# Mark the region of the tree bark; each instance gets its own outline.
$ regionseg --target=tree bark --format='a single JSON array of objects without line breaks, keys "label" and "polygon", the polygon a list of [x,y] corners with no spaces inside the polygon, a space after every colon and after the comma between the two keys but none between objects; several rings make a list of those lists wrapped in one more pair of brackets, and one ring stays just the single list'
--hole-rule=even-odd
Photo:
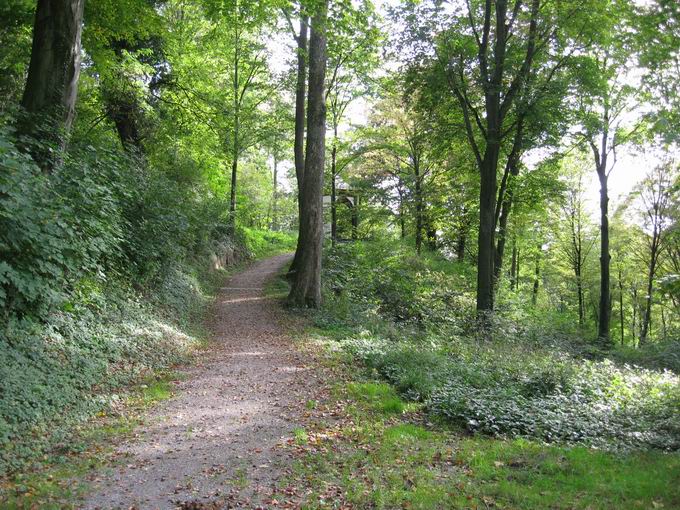
[{"label": "tree bark", "polygon": [[21,104],[24,111],[17,125],[19,135],[40,139],[41,145],[26,142],[26,149],[43,171],[50,172],[57,163],[53,156],[45,145],[52,145],[62,150],[66,147],[67,137],[73,123],[80,69],[81,40],[84,0],[39,0],[36,9],[31,56],[26,84]]},{"label": "tree bark", "polygon": [[517,121],[512,149],[508,157],[498,197],[498,201],[500,205],[495,214],[498,230],[494,259],[494,288],[497,288],[501,275],[504,258],[504,252],[507,236],[507,227],[509,218],[513,203],[513,187],[515,178],[519,175],[521,157],[524,140],[524,115],[523,113]]},{"label": "tree bark", "polygon": [[229,223],[231,233],[234,234],[236,225],[236,196],[237,180],[238,162],[240,150],[239,143],[240,117],[239,82],[240,60],[240,33],[238,27],[239,17],[237,13],[235,21],[236,24],[234,36],[234,61],[232,89],[233,97],[233,122],[234,120],[232,151],[231,184],[230,190]]},{"label": "tree bark", "polygon": [[512,291],[516,290],[517,286],[517,279],[518,257],[518,252],[517,247],[516,238],[513,238],[513,242],[512,253],[510,275],[511,273],[511,280],[510,285]]},{"label": "tree bark", "polygon": [[[499,150],[499,144],[489,142],[481,169],[480,203],[478,247],[477,301],[477,310],[482,314],[492,312],[494,303],[494,266],[495,246],[494,242],[496,193],[496,174]],[[499,135],[498,129],[493,122],[489,121],[488,131],[496,133],[490,137]]]},{"label": "tree bark", "polygon": [[359,212],[360,198],[357,194],[355,197],[355,202],[351,209],[352,221],[352,240],[357,240],[358,238],[359,216]]},{"label": "tree bark", "polygon": [[513,200],[513,192],[510,187],[505,194],[498,223],[498,240],[497,238],[494,260],[494,277],[496,284],[496,288],[500,278],[503,264],[505,247],[507,235],[507,226]]},{"label": "tree bark", "polygon": [[[535,269],[533,289],[532,294],[532,306],[536,306],[537,302],[538,293],[539,287],[540,273],[540,250],[537,254],[535,264]],[[539,250],[541,249],[539,245]]]},{"label": "tree bark", "polygon": [[237,181],[238,159],[235,155],[231,167],[231,191],[230,189],[229,222],[230,228],[232,235],[235,231],[235,227],[236,223],[235,219],[236,211],[236,187]]},{"label": "tree bark", "polygon": [[643,345],[646,343],[649,332],[649,328],[651,320],[652,310],[652,302],[653,284],[656,271],[656,265],[658,258],[658,247],[657,240],[658,234],[656,230],[654,230],[653,235],[647,278],[647,284],[645,300],[645,308],[644,313],[642,316],[642,323],[640,337],[640,344]]},{"label": "tree bark", "polygon": [[402,240],[406,237],[405,214],[405,202],[404,191],[402,185],[401,178],[399,178],[399,183],[397,187],[398,197],[399,195],[399,217],[400,233],[400,237]]},{"label": "tree bark", "polygon": [[467,232],[462,229],[459,229],[456,244],[456,255],[457,261],[461,262],[464,260],[465,252],[467,237]]},{"label": "tree bark", "polygon": [[289,278],[292,278],[297,269],[305,245],[304,232],[302,226],[302,209],[303,195],[302,191],[304,178],[305,164],[305,118],[306,98],[307,42],[309,19],[305,14],[300,17],[300,33],[297,38],[297,71],[295,97],[294,146],[294,154],[296,177],[298,188],[298,239],[294,257],[288,272]]},{"label": "tree bark", "polygon": [[[507,45],[510,35],[509,31],[515,19],[515,12],[523,3],[514,3],[512,22],[508,20],[508,0],[489,0],[485,2],[481,35],[476,32],[479,67],[484,95],[486,126],[483,152],[477,143],[472,120],[472,109],[467,94],[467,82],[464,69],[459,69],[460,76],[453,79],[454,92],[462,109],[467,137],[475,155],[480,172],[480,203],[478,249],[477,294],[477,311],[481,322],[486,322],[486,317],[494,311],[494,268],[495,246],[494,242],[497,182],[497,170],[503,134],[503,123],[520,90],[520,85],[531,72],[534,57],[540,49],[537,45],[539,38],[538,18],[541,5],[540,0],[531,0],[526,51],[522,64],[513,76],[505,76],[505,60],[507,56]],[[495,10],[495,27],[491,27]],[[475,14],[469,10],[470,20]],[[490,56],[493,61],[490,65]]]},{"label": "tree bark", "polygon": [[624,321],[625,319],[624,314],[623,291],[622,269],[619,264],[618,273],[619,299],[620,325],[620,342],[623,347],[625,341],[624,328]]},{"label": "tree bark", "polygon": [[338,130],[337,121],[334,120],[333,130],[334,130],[333,146],[331,152],[331,239],[333,248],[336,244],[337,238],[337,215],[336,192],[336,180],[337,164],[336,160],[337,156],[337,142]]},{"label": "tree bark", "polygon": [[584,301],[583,290],[582,277],[581,273],[582,269],[580,263],[577,263],[575,270],[575,274],[577,289],[578,313],[578,320],[579,326],[583,326],[585,322],[585,316]]},{"label": "tree bark", "polygon": [[304,235],[305,243],[289,296],[289,302],[295,306],[318,308],[321,303],[321,266],[323,235],[323,182],[325,155],[326,109],[325,98],[325,78],[327,58],[326,45],[326,30],[327,4],[328,0],[324,0],[313,17],[309,48],[309,87],[307,109],[307,138],[303,184],[301,193],[302,199],[301,231]]},{"label": "tree bark", "polygon": [[415,237],[415,243],[416,251],[419,255],[421,253],[423,237],[423,229],[424,225],[423,218],[424,211],[423,210],[422,189],[422,185],[420,173],[419,163],[416,157],[414,161],[415,189],[414,188],[415,200],[416,228]]},{"label": "tree bark", "polygon": [[631,330],[633,339],[635,339],[637,335],[637,324],[638,320],[637,317],[638,301],[637,296],[638,292],[636,287],[633,287],[631,291],[632,299],[632,311]]},{"label": "tree bark", "polygon": [[114,70],[113,76],[100,76],[100,89],[107,115],[114,124],[123,148],[130,153],[142,153],[142,135],[140,127],[140,121],[143,114],[134,85],[122,70],[124,52],[135,50],[134,45],[123,39],[109,43],[109,48],[115,55],[118,68]]},{"label": "tree bark", "polygon": [[600,183],[600,205],[601,221],[600,244],[600,290],[598,332],[598,338],[604,345],[610,345],[611,296],[610,293],[610,268],[609,231],[608,204],[609,200],[606,167],[606,157],[602,155],[602,162],[598,165],[597,172]]},{"label": "tree bark", "polygon": [[468,212],[467,207],[463,207],[461,213],[461,221],[458,227],[457,237],[456,244],[456,253],[457,261],[461,262],[464,260],[467,241],[470,225],[468,219]]},{"label": "tree bark", "polygon": [[433,225],[430,218],[429,213],[426,218],[425,224],[426,226],[425,230],[427,241],[428,249],[434,252],[437,248],[437,234],[436,229]]},{"label": "tree bark", "polygon": [[278,230],[278,212],[277,208],[278,196],[278,160],[275,154],[273,160],[273,185],[272,208],[272,219],[271,226],[272,230]]}]

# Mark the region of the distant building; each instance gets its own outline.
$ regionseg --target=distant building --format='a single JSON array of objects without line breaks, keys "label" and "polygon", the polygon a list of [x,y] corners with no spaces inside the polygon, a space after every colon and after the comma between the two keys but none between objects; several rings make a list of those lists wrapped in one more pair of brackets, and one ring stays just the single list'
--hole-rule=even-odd
[{"label": "distant building", "polygon": [[[359,222],[358,213],[358,206],[360,202],[359,192],[350,188],[347,184],[339,183],[336,186],[336,239],[341,241],[353,239],[357,239],[357,230]],[[323,195],[324,219],[324,235],[331,238],[333,227],[332,223],[331,200],[330,195]],[[350,222],[340,221],[345,214],[340,214],[340,207],[347,207],[350,211]]]}]

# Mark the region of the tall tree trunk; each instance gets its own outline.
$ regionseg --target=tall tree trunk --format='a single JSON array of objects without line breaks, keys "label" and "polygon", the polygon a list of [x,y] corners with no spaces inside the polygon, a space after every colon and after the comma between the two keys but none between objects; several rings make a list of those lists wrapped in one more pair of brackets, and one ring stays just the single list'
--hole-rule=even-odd
[{"label": "tall tree trunk", "polygon": [[497,238],[494,260],[494,278],[496,283],[498,283],[500,278],[503,264],[505,247],[507,235],[507,226],[513,200],[513,193],[512,188],[509,188],[505,194],[502,205],[498,223],[498,240]]},{"label": "tall tree trunk", "polygon": [[423,217],[424,213],[423,208],[422,185],[419,162],[415,157],[414,162],[415,187],[414,191],[415,197],[416,228],[415,239],[416,252],[419,254],[421,253],[423,237],[424,219]]},{"label": "tall tree trunk", "polygon": [[[487,146],[483,163],[481,169],[480,204],[478,246],[477,302],[477,310],[482,314],[493,312],[494,298],[494,267],[495,247],[494,242],[496,194],[496,177],[499,149],[498,144],[490,141]],[[498,129],[493,123],[489,122],[488,132],[494,131],[494,135],[489,135],[489,139],[498,139]]]},{"label": "tall tree trunk", "polygon": [[662,338],[664,342],[667,338],[667,330],[666,317],[664,312],[664,308],[665,307],[661,306],[662,330]]},{"label": "tall tree trunk", "polygon": [[278,160],[275,154],[273,161],[274,164],[273,169],[273,184],[272,207],[272,219],[271,226],[272,230],[278,230],[278,203]]},{"label": "tall tree trunk", "polygon": [[397,188],[399,199],[399,217],[400,233],[400,237],[402,240],[406,237],[405,218],[404,192],[401,185],[401,179]]},{"label": "tall tree trunk", "polygon": [[597,169],[597,172],[600,183],[600,210],[601,214],[600,253],[600,289],[598,333],[598,338],[604,345],[610,345],[611,294],[610,293],[610,262],[611,258],[609,248],[609,230],[608,207],[609,198],[608,195],[608,179],[606,171],[606,157],[603,155]]},{"label": "tall tree trunk", "polygon": [[577,288],[578,314],[578,322],[580,327],[584,326],[585,320],[584,298],[583,293],[583,286],[581,273],[582,269],[580,263],[578,263],[575,269],[576,282]]},{"label": "tall tree trunk", "polygon": [[355,195],[355,202],[351,209],[352,227],[352,240],[358,240],[359,215],[359,211],[360,199],[359,195]]},{"label": "tall tree trunk", "polygon": [[511,263],[511,270],[510,268],[511,279],[510,286],[512,291],[516,290],[517,281],[518,253],[516,239],[517,238],[513,237],[513,241]]},{"label": "tall tree trunk", "polygon": [[326,110],[324,89],[327,58],[326,45],[326,29],[327,5],[328,0],[324,0],[313,17],[309,49],[309,83],[307,121],[307,138],[303,184],[301,194],[303,198],[302,203],[301,230],[304,234],[305,243],[289,296],[289,300],[294,306],[318,307],[321,302],[321,265],[323,234],[323,183],[325,152]]},{"label": "tall tree trunk", "polygon": [[521,156],[524,139],[524,115],[521,115],[517,122],[511,153],[508,157],[498,197],[500,204],[496,204],[497,209],[495,213],[498,229],[497,239],[494,258],[494,278],[495,288],[497,288],[501,277],[504,258],[504,252],[507,236],[507,227],[509,218],[513,203],[513,189],[514,181],[519,174]]},{"label": "tall tree trunk", "polygon": [[[640,344],[643,345],[646,343],[650,327],[652,311],[653,291],[654,291],[653,284],[656,273],[657,263],[659,255],[660,235],[660,230],[658,227],[658,221],[654,221],[652,236],[650,248],[650,257],[647,278],[647,291],[645,301],[645,310],[642,319],[642,324],[640,338]],[[655,203],[655,210],[658,211],[659,207]]]},{"label": "tall tree trunk", "polygon": [[[239,86],[240,48],[240,34],[237,27],[235,30],[234,52],[235,51],[232,90],[233,96],[234,124],[232,154],[231,183],[230,194],[229,219],[230,233],[235,234],[236,218],[236,194],[237,180],[238,162],[240,150],[239,144],[240,112]],[[235,21],[238,23],[238,16]]]},{"label": "tall tree trunk", "polygon": [[296,177],[298,188],[298,239],[295,254],[288,273],[289,278],[293,277],[302,256],[305,244],[304,233],[302,226],[302,203],[304,198],[302,193],[305,167],[305,119],[307,54],[307,38],[309,22],[309,16],[302,15],[300,21],[300,33],[297,38],[297,71],[295,97],[294,146],[294,154]]},{"label": "tall tree trunk", "polygon": [[40,145],[26,141],[26,149],[42,169],[47,172],[51,171],[57,162],[46,145],[53,145],[63,150],[75,115],[75,108],[80,67],[81,41],[84,0],[38,0],[35,18],[31,56],[26,84],[21,104],[24,111],[17,125],[18,134],[39,139]]},{"label": "tall tree trunk", "polygon": [[[540,280],[540,251],[539,252],[536,257],[535,266],[534,282],[533,286],[532,297],[532,306],[536,306],[537,302],[538,293]],[[540,245],[538,249],[540,250]]]},{"label": "tall tree trunk", "polygon": [[[477,293],[476,308],[480,317],[485,321],[485,316],[493,312],[494,298],[495,217],[497,190],[497,171],[501,144],[504,115],[501,109],[501,92],[504,87],[504,61],[506,54],[508,29],[507,18],[507,0],[498,0],[495,4],[496,23],[494,37],[494,66],[485,88],[486,132],[486,145],[480,167],[480,202],[478,250]],[[490,15],[491,2],[487,2],[485,15]],[[532,28],[535,21],[532,16]]]},{"label": "tall tree trunk", "polygon": [[426,232],[428,248],[432,251],[437,250],[437,235],[436,230],[432,224],[428,215],[426,223]]},{"label": "tall tree trunk", "polygon": [[637,288],[634,286],[631,292],[632,296],[632,311],[631,330],[633,339],[637,338],[637,308],[638,310]]},{"label": "tall tree trunk", "polygon": [[466,246],[467,236],[467,232],[461,228],[458,232],[456,244],[456,255],[457,261],[462,262],[464,259]]},{"label": "tall tree trunk", "polygon": [[624,315],[623,292],[622,270],[619,264],[618,271],[619,300],[620,324],[620,342],[623,347],[625,341],[624,328]]},{"label": "tall tree trunk", "polygon": [[337,238],[337,215],[336,192],[336,180],[337,164],[336,160],[337,154],[337,142],[338,130],[337,121],[334,120],[333,130],[334,130],[333,146],[331,152],[331,238],[333,248],[336,244]]},{"label": "tall tree trunk", "polygon": [[466,207],[463,207],[461,217],[462,218],[458,228],[456,244],[456,256],[458,261],[461,262],[464,260],[467,241],[470,226],[468,219],[468,211]]},{"label": "tall tree trunk", "polygon": [[230,200],[229,213],[230,211],[229,220],[230,230],[232,234],[235,232],[235,228],[236,220],[235,222],[236,208],[236,187],[237,179],[238,159],[235,155],[231,167],[231,181]]}]

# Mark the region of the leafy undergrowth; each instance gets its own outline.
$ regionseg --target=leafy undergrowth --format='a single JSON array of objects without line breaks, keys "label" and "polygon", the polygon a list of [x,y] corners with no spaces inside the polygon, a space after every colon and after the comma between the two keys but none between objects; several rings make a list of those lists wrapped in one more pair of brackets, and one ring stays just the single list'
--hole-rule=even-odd
[{"label": "leafy undergrowth", "polygon": [[162,371],[142,380],[134,387],[128,389],[119,399],[117,405],[100,412],[94,419],[72,430],[68,447],[52,451],[43,458],[43,463],[37,466],[30,472],[16,474],[13,478],[0,482],[0,499],[3,509],[25,509],[30,508],[53,509],[69,509],[78,507],[76,503],[86,491],[87,476],[97,472],[101,468],[123,461],[115,458],[113,443],[132,436],[134,432],[143,422],[141,417],[144,410],[163,400],[170,398],[173,393],[173,386],[182,375],[171,371]]},{"label": "leafy undergrowth", "polygon": [[193,351],[200,346],[202,340],[187,328],[166,319],[149,305],[129,298],[114,301],[110,297],[100,306],[79,308],[69,313],[55,314],[47,325],[19,323],[0,345],[3,352],[0,363],[2,406],[0,410],[0,446],[0,471],[15,472],[33,470],[42,460],[44,454],[54,450],[68,451],[72,446],[71,435],[93,415],[118,406],[127,386],[152,376],[155,372],[188,361]]},{"label": "leafy undergrowth", "polygon": [[263,258],[294,251],[296,247],[297,237],[288,232],[251,229],[252,228],[242,227],[243,243],[251,258]]},{"label": "leafy undergrowth", "polygon": [[343,246],[327,255],[325,306],[313,319],[324,334],[332,337],[343,350],[392,384],[403,398],[422,404],[432,419],[440,419],[471,432],[479,432],[497,437],[533,439],[550,443],[592,446],[612,450],[655,448],[674,452],[680,449],[680,377],[667,369],[653,370],[625,364],[620,361],[624,353],[617,353],[614,361],[596,351],[585,349],[584,341],[544,329],[541,322],[519,322],[501,314],[489,335],[479,335],[471,325],[470,314],[474,309],[470,291],[465,285],[464,268],[431,254],[417,259],[405,245],[383,242]]},{"label": "leafy undergrowth", "polygon": [[627,366],[618,366],[609,361],[576,360],[567,355],[539,349],[531,349],[494,343],[478,345],[461,343],[454,348],[449,344],[437,346],[387,341],[368,336],[340,342],[344,349],[391,383],[404,397],[424,403],[431,414],[473,432],[499,436],[532,438],[544,441],[586,445],[609,449],[648,448],[675,451],[680,448],[680,379],[670,372],[659,372]]},{"label": "leafy undergrowth", "polygon": [[653,370],[625,364],[625,353],[616,353],[612,360],[574,338],[546,329],[540,321],[525,324],[503,316],[489,337],[476,335],[470,327],[470,312],[474,307],[464,268],[430,255],[418,258],[400,244],[382,242],[347,245],[327,254],[324,309],[309,316],[314,325],[305,342],[323,344],[340,374],[328,399],[311,407],[318,418],[296,433],[289,446],[297,456],[294,472],[274,497],[282,508],[386,508],[639,509],[680,507],[680,395],[678,375],[665,369]]},{"label": "leafy undergrowth", "polygon": [[314,509],[343,508],[395,508],[418,509],[465,508],[473,509],[502,508],[545,509],[677,508],[680,503],[680,456],[654,451],[614,453],[581,447],[550,446],[521,439],[495,439],[477,435],[463,435],[440,424],[429,422],[420,404],[404,401],[392,386],[371,378],[370,373],[357,368],[351,357],[337,351],[329,357],[334,364],[341,366],[342,377],[337,378],[327,399],[309,406],[315,418],[307,428],[297,430],[288,446],[297,458],[292,473],[271,500],[277,507]]}]

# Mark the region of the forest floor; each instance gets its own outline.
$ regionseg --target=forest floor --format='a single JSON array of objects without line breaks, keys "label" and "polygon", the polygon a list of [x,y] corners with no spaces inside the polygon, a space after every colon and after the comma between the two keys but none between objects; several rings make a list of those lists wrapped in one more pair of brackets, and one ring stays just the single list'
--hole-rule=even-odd
[{"label": "forest floor", "polygon": [[33,474],[9,505],[0,508],[178,510],[267,509],[443,509],[611,509],[680,508],[678,488],[680,456],[658,452],[614,453],[579,447],[548,446],[536,442],[471,436],[440,422],[432,423],[420,403],[405,401],[392,386],[339,347],[330,329],[313,325],[313,315],[286,312],[280,303],[288,288],[279,275],[290,258],[286,254],[262,260],[228,279],[221,289],[206,322],[211,338],[194,363],[143,390],[149,403],[137,415],[133,409],[121,428],[92,423],[92,431],[101,431],[98,443],[67,459],[67,466]]},{"label": "forest floor", "polygon": [[90,490],[83,507],[88,509],[223,508],[256,508],[271,499],[277,481],[286,473],[289,460],[285,448],[286,441],[300,424],[306,403],[318,387],[319,372],[310,369],[308,354],[296,348],[281,321],[282,309],[265,292],[265,286],[289,260],[288,254],[260,261],[229,279],[221,289],[209,319],[211,343],[197,363],[181,371],[174,390],[174,396],[149,411],[136,437],[125,441],[116,447],[114,466],[90,475]]}]

